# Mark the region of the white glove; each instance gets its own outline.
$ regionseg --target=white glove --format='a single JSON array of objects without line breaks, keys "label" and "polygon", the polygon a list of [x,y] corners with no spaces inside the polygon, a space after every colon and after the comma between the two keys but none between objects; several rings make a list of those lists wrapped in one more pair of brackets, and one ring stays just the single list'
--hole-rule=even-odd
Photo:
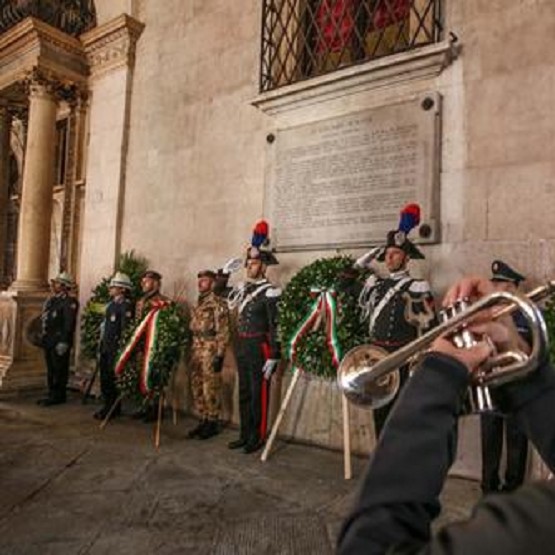
[{"label": "white glove", "polygon": [[241,269],[243,266],[243,260],[239,258],[233,258],[229,260],[228,260],[224,266],[222,270],[225,273],[229,274],[234,273]]},{"label": "white glove", "polygon": [[276,359],[268,359],[265,363],[263,368],[262,371],[264,375],[264,379],[269,380],[270,380],[272,375],[276,369],[279,361]]},{"label": "white glove", "polygon": [[66,343],[57,343],[55,347],[55,351],[58,356],[62,356],[66,354],[67,353],[69,349],[69,345]]},{"label": "white glove", "polygon": [[382,247],[375,247],[363,255],[355,261],[354,266],[356,268],[360,268],[364,269],[368,268],[370,263],[378,256],[382,249]]}]

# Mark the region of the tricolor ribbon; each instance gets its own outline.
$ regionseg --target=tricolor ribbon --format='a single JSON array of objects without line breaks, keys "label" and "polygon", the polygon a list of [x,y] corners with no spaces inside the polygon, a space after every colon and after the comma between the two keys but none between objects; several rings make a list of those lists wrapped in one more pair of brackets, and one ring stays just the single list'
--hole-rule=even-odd
[{"label": "tricolor ribbon", "polygon": [[143,396],[149,396],[153,386],[152,381],[154,354],[156,350],[158,336],[159,320],[160,315],[163,308],[167,307],[169,303],[165,301],[154,301],[149,311],[142,320],[133,333],[130,339],[117,360],[115,367],[115,372],[116,376],[120,376],[124,371],[127,364],[131,356],[144,337],[143,359],[139,377],[139,389]]},{"label": "tricolor ribbon", "polygon": [[315,299],[307,315],[300,324],[297,330],[290,340],[288,347],[288,356],[294,366],[299,342],[306,334],[317,330],[323,322],[325,326],[326,342],[332,357],[332,363],[335,368],[338,368],[341,358],[341,351],[338,340],[337,333],[337,313],[336,292],[332,289],[318,289],[312,288],[310,293]]}]

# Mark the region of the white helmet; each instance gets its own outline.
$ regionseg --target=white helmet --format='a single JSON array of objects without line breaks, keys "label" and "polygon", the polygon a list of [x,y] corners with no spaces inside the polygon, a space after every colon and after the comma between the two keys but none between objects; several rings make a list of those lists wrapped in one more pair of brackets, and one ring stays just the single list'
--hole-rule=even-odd
[{"label": "white helmet", "polygon": [[120,272],[116,272],[116,273],[112,278],[109,283],[109,287],[120,287],[128,290],[132,289],[133,285],[128,275],[124,273]]}]

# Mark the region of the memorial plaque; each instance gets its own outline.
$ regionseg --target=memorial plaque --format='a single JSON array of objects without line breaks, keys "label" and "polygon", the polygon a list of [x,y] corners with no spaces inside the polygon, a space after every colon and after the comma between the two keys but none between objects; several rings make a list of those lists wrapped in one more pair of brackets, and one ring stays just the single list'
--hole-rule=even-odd
[{"label": "memorial plaque", "polygon": [[429,94],[413,100],[277,131],[273,141],[269,141],[265,196],[265,212],[273,227],[273,245],[280,251],[305,250],[363,246],[382,243],[388,230],[393,229],[398,223],[400,209],[408,202],[418,202],[422,208],[421,228],[412,232],[411,238],[419,242],[437,242],[439,238],[439,155],[441,100],[438,94]]}]

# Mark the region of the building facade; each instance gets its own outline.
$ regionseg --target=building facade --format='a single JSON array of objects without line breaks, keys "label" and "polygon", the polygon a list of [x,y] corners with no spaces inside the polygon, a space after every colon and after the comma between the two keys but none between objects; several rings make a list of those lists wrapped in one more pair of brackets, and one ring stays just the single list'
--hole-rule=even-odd
[{"label": "building facade", "polygon": [[[3,388],[20,387],[43,376],[30,370],[37,360],[25,339],[25,328],[37,313],[50,275],[63,268],[75,274],[82,304],[101,277],[111,274],[120,252],[135,249],[163,274],[167,293],[185,280],[189,297],[194,299],[197,270],[219,267],[228,257],[242,255],[254,221],[265,214],[270,136],[286,129],[391,105],[432,94],[442,100],[434,204],[439,217],[438,240],[424,247],[427,259],[416,270],[440,293],[463,272],[487,274],[492,260],[500,257],[526,273],[533,283],[548,279],[554,273],[555,221],[551,207],[555,199],[555,47],[555,7],[551,0],[417,0],[388,2],[384,12],[378,0],[243,0],[97,0],[81,3],[79,16],[62,11],[57,18],[19,18],[10,13],[0,38],[0,140],[3,146],[0,162],[0,278],[5,289],[0,306],[0,374]],[[335,252],[327,249],[280,253],[280,266],[270,276],[283,284],[304,264]],[[340,251],[357,254],[360,248]]]}]

